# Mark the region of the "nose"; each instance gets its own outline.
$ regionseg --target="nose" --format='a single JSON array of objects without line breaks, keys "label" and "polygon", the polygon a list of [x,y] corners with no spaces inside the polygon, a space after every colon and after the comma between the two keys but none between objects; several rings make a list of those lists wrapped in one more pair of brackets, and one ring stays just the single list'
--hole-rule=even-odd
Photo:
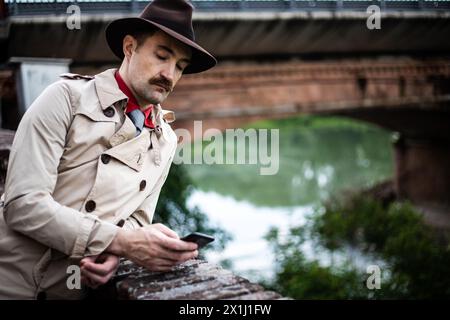
[{"label": "nose", "polygon": [[161,74],[162,76],[168,80],[173,84],[174,82],[176,70],[176,63],[169,63],[162,69]]}]

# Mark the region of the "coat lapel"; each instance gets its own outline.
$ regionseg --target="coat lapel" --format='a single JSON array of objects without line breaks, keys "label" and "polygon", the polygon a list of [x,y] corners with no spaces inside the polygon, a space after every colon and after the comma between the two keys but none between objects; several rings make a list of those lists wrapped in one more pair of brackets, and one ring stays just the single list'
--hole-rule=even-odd
[{"label": "coat lapel", "polygon": [[131,120],[126,114],[124,118],[125,119],[123,123],[116,133],[112,135],[109,141],[110,144],[113,148],[127,141],[131,140],[135,138],[136,131],[136,127],[135,126]]},{"label": "coat lapel", "polygon": [[[148,150],[150,146],[150,132],[144,129],[139,136],[135,137],[117,145],[104,152],[136,171],[140,171],[144,162]],[[131,122],[131,124],[135,130],[134,126]]]}]

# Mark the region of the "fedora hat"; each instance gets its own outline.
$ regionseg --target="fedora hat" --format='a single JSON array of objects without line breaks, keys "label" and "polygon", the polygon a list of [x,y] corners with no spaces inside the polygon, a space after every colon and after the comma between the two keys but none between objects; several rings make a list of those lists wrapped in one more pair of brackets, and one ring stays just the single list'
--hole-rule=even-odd
[{"label": "fedora hat", "polygon": [[138,17],[124,18],[112,21],[106,28],[106,39],[109,46],[113,53],[120,59],[124,59],[123,46],[123,38],[128,34],[147,30],[152,26],[157,28],[190,47],[192,51],[191,63],[184,70],[183,74],[197,73],[208,70],[216,65],[217,61],[213,56],[195,42],[195,37],[192,22],[192,14],[194,7],[187,0],[154,0],[145,7]]}]

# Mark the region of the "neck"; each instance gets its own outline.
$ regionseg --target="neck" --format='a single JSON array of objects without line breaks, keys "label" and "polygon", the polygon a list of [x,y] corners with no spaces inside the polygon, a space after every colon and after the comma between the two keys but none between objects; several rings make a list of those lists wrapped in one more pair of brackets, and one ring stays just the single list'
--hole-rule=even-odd
[{"label": "neck", "polygon": [[121,77],[135,98],[141,110],[145,110],[150,104],[145,101],[142,100],[136,93],[132,87],[128,77],[127,67],[124,62],[122,64],[118,71]]}]

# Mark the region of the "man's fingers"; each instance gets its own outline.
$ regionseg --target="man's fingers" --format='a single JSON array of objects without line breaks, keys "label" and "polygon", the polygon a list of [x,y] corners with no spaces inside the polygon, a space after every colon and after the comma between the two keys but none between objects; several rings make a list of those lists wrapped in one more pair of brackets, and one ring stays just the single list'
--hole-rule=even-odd
[{"label": "man's fingers", "polygon": [[166,235],[171,238],[178,239],[179,239],[179,237],[177,233],[166,226],[162,224],[158,223],[159,224],[154,224],[154,227],[158,229],[160,231]]},{"label": "man's fingers", "polygon": [[82,266],[82,268],[85,268],[91,272],[95,273],[102,276],[106,275],[112,272],[114,272],[118,265],[118,258],[112,255],[108,255],[103,263],[101,263],[85,262]]},{"label": "man's fingers", "polygon": [[80,262],[80,266],[82,266],[84,264],[89,262],[94,263],[96,260],[98,256],[86,256],[88,257],[84,257]]},{"label": "man's fingers", "polygon": [[104,276],[112,272],[115,269],[112,269],[108,266],[104,266],[106,265],[102,264],[87,263],[82,266],[82,269],[85,269],[91,272],[101,276]]},{"label": "man's fingers", "polygon": [[111,273],[107,275],[102,276],[97,274],[90,271],[85,268],[82,268],[81,271],[82,275],[83,275],[90,280],[90,281],[95,283],[96,284],[104,284],[112,277],[113,273]]},{"label": "man's fingers", "polygon": [[197,250],[193,251],[176,251],[168,250],[164,248],[163,247],[159,254],[160,257],[170,260],[176,263],[179,262],[183,262],[197,257],[198,256],[198,252]]},{"label": "man's fingers", "polygon": [[197,250],[198,246],[194,243],[192,242],[188,242],[177,239],[167,237],[163,239],[162,240],[162,246],[168,249],[175,251],[192,251]]}]

